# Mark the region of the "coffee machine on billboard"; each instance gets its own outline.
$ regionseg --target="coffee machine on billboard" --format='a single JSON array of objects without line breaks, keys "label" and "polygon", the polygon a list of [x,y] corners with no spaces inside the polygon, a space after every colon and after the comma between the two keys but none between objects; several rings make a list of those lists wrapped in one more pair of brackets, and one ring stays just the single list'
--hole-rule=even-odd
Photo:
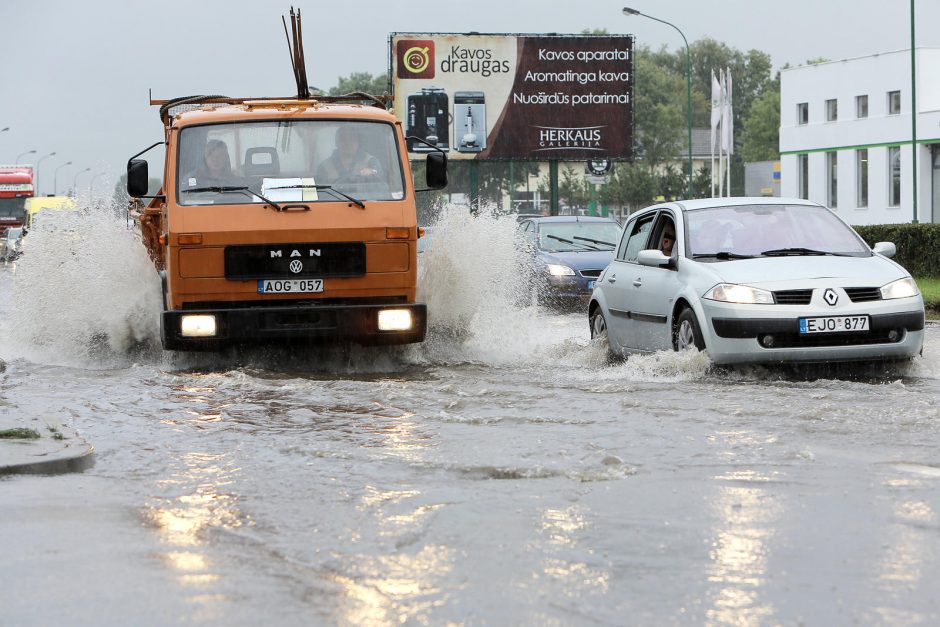
[{"label": "coffee machine on billboard", "polygon": [[[449,151],[449,98],[443,88],[433,87],[428,87],[407,96],[406,136],[415,136],[444,151]],[[432,152],[434,148],[410,138],[406,141],[408,151],[417,153]]]},{"label": "coffee machine on billboard", "polygon": [[476,91],[456,91],[454,95],[454,143],[458,152],[482,152],[486,147],[486,125],[484,92]]}]

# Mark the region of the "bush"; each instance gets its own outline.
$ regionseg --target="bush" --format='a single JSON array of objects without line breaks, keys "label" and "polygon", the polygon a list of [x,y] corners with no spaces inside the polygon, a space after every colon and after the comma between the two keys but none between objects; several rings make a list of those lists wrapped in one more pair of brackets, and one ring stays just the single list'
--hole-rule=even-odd
[{"label": "bush", "polygon": [[866,242],[871,246],[880,241],[892,242],[896,245],[897,253],[894,260],[905,268],[915,277],[940,277],[940,224],[885,224],[881,225],[861,225],[853,227]]}]

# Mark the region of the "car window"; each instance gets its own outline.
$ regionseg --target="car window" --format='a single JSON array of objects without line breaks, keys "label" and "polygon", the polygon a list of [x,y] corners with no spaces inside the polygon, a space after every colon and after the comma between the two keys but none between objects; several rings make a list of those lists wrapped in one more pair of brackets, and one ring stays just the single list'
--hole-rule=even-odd
[{"label": "car window", "polygon": [[627,226],[624,233],[625,240],[621,245],[620,253],[618,259],[626,261],[635,262],[637,258],[639,251],[644,249],[646,244],[655,213],[652,213],[639,218]]},{"label": "car window", "polygon": [[[656,220],[648,246],[651,249],[659,250],[671,256],[677,248],[676,243],[676,232],[675,221],[671,213],[667,211],[662,211]],[[667,253],[665,238],[671,236],[669,244],[669,252]]]}]

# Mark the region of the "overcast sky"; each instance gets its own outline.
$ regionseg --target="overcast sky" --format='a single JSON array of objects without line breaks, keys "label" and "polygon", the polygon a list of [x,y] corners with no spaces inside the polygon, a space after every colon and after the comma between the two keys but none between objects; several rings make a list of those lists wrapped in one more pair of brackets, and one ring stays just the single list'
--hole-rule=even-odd
[{"label": "overcast sky", "polygon": [[[295,89],[280,17],[291,5],[261,0],[0,0],[0,57],[4,66],[0,106],[0,138],[0,162],[11,163],[19,153],[37,150],[21,160],[29,162],[54,151],[58,154],[41,162],[42,193],[52,192],[54,170],[68,161],[73,163],[58,170],[59,192],[64,194],[82,169],[78,185],[86,189],[93,173],[108,172],[96,182],[98,190],[112,184],[124,169],[128,157],[163,137],[155,108],[148,106],[148,88],[159,99],[194,94],[245,96],[291,95]],[[370,0],[335,2],[301,0],[293,4],[303,10],[306,59],[310,84],[326,89],[336,84],[337,78],[356,71],[383,72],[387,66],[387,40],[389,32],[436,32],[577,33],[588,27],[635,35],[639,44],[676,49],[683,43],[675,30],[646,18],[622,16],[623,0],[575,0],[566,2],[523,0],[488,0],[401,2]],[[893,0],[626,0],[627,5],[678,25],[691,42],[707,36],[742,50],[757,49],[770,53],[775,67],[819,57],[839,59],[910,47],[909,1]],[[917,0],[917,46],[940,46],[940,12],[938,0]]]}]

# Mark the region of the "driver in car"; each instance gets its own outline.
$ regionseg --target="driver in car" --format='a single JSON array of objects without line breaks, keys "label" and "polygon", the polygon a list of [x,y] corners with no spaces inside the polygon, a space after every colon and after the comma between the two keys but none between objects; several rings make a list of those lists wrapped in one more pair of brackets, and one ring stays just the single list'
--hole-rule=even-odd
[{"label": "driver in car", "polygon": [[336,147],[332,155],[323,161],[317,169],[316,182],[324,184],[329,184],[347,182],[358,182],[374,180],[381,175],[381,165],[378,159],[366,152],[361,148],[357,129],[351,125],[341,125],[335,135]]}]

